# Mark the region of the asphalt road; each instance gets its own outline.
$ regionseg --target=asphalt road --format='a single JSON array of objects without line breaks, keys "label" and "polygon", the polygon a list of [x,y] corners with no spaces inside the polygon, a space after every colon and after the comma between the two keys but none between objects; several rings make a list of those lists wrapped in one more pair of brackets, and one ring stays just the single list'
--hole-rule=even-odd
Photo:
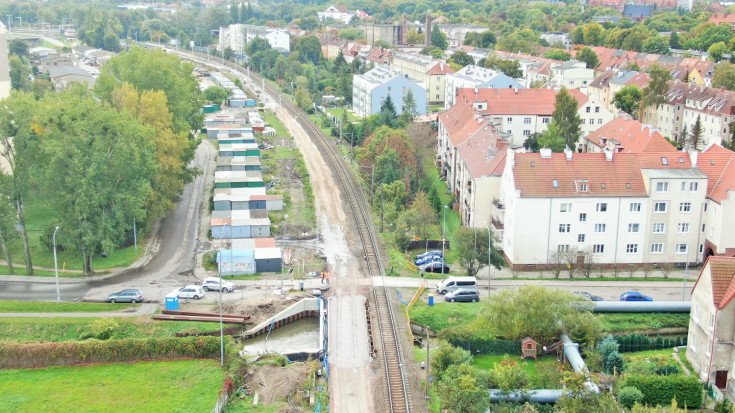
[{"label": "asphalt road", "polygon": [[[79,281],[63,278],[60,283],[60,293],[62,301],[77,301],[84,297],[102,298],[112,292],[125,288],[141,288],[151,298],[161,290],[167,291],[176,286],[186,283],[187,276],[193,271],[199,221],[199,211],[202,201],[204,185],[207,175],[213,173],[209,168],[209,161],[213,153],[213,147],[204,141],[197,149],[194,162],[202,172],[194,181],[186,185],[174,209],[161,221],[154,243],[150,260],[143,265],[123,271],[107,277],[103,276],[92,281]],[[41,277],[37,280],[29,281],[24,277],[13,280],[14,276],[1,276],[0,281],[0,299],[48,301],[56,299],[56,289],[53,277]]]}]

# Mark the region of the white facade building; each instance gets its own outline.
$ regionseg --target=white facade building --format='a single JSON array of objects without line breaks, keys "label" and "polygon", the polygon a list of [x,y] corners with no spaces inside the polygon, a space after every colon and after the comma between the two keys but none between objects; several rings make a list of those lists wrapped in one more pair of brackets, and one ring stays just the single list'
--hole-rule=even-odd
[{"label": "white facade building", "polygon": [[354,75],[353,80],[353,92],[352,107],[356,115],[362,117],[378,113],[385,99],[390,96],[398,115],[403,113],[403,100],[409,90],[413,94],[418,115],[423,115],[427,113],[426,98],[426,93],[422,83],[409,78],[398,72],[382,67],[376,67],[362,75]]},{"label": "white facade building", "polygon": [[552,70],[553,76],[551,80],[552,84],[559,87],[565,87],[568,89],[575,89],[589,85],[594,79],[594,69],[586,69],[586,63],[574,60],[571,60],[555,66],[552,65]]},{"label": "white facade building", "polygon": [[222,51],[229,47],[234,53],[243,54],[246,44],[255,38],[262,38],[267,40],[271,48],[286,52],[290,52],[290,35],[287,30],[283,29],[274,28],[244,24],[233,24],[227,27],[220,27],[218,51]]}]

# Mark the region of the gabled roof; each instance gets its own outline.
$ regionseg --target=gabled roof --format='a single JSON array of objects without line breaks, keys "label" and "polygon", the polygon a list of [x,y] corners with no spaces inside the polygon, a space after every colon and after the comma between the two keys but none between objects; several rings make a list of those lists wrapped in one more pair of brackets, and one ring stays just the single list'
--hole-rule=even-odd
[{"label": "gabled roof", "polygon": [[614,119],[588,135],[586,139],[600,148],[604,147],[608,141],[613,141],[617,143],[618,152],[623,153],[631,153],[652,152],[663,153],[667,152],[678,153],[675,147],[664,138],[658,131],[653,129],[650,125],[644,125],[628,117],[622,116]]},{"label": "gabled roof", "polygon": [[629,4],[624,6],[623,15],[625,17],[651,17],[652,13],[653,6],[649,5],[637,5]]},{"label": "gabled roof", "polygon": [[722,23],[735,24],[735,14],[719,13],[714,13],[709,17],[708,21],[709,23],[722,24]]},{"label": "gabled roof", "polygon": [[693,294],[703,274],[705,269],[709,267],[711,279],[712,291],[712,302],[716,309],[724,309],[735,296],[735,257],[715,256],[710,256],[707,260],[697,280],[692,289]]},{"label": "gabled roof", "polygon": [[457,72],[453,69],[447,64],[443,62],[439,61],[431,68],[427,72],[428,75],[444,75],[453,73]]},{"label": "gabled roof", "polygon": [[[556,96],[558,92],[552,89],[514,89],[510,88],[478,89],[476,94],[475,89],[469,88],[460,88],[457,92],[457,102],[464,104],[464,102],[482,101],[487,102],[488,108],[483,113],[498,115],[504,115],[511,114],[520,115],[525,114],[532,115],[551,116],[555,108]],[[568,91],[582,106],[589,98],[578,90],[574,89]]]},{"label": "gabled roof", "polygon": [[457,148],[469,171],[470,175],[474,178],[479,178],[492,175],[496,176],[500,176],[504,170],[508,144],[507,140],[501,138],[491,125],[486,124],[477,130],[476,133],[464,142],[458,145]]},{"label": "gabled roof", "polygon": [[729,192],[735,190],[735,153],[718,145],[713,145],[706,150],[700,153],[698,157],[698,168],[708,176],[707,197],[720,204],[727,199]]},{"label": "gabled roof", "polygon": [[449,109],[443,112],[439,116],[439,120],[447,131],[448,137],[454,147],[467,140],[469,136],[478,130],[485,121],[482,115],[476,114],[471,102],[467,103],[458,99],[458,103],[454,105]]}]

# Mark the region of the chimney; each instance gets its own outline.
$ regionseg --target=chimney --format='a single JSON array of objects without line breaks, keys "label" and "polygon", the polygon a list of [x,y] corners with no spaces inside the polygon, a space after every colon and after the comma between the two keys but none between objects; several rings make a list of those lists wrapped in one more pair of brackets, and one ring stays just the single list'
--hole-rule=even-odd
[{"label": "chimney", "polygon": [[425,45],[424,45],[427,49],[431,48],[431,17],[429,13],[427,12],[425,20]]},{"label": "chimney", "polygon": [[517,96],[518,93],[518,88],[514,88],[514,91]]},{"label": "chimney", "polygon": [[610,162],[613,161],[613,151],[608,151],[610,150],[606,151],[605,150],[606,161]]},{"label": "chimney", "polygon": [[540,150],[540,154],[542,159],[550,159],[551,157],[552,152],[550,148],[541,148]]},{"label": "chimney", "polygon": [[402,13],[401,28],[401,44],[407,44],[407,30],[408,32],[407,25],[407,18],[406,13]]},{"label": "chimney", "polygon": [[698,152],[695,150],[693,149],[689,151],[689,154],[693,169],[698,167]]},{"label": "chimney", "polygon": [[566,156],[566,160],[571,161],[573,156],[573,151],[567,147],[566,147],[564,151],[564,152]]}]

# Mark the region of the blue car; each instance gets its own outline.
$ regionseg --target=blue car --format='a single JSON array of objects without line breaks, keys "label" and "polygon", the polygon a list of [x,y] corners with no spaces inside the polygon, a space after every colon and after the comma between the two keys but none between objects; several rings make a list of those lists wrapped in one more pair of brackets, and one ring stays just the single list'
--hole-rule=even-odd
[{"label": "blue car", "polygon": [[644,295],[638,292],[626,292],[620,296],[620,301],[654,301],[651,297]]},{"label": "blue car", "polygon": [[422,258],[416,259],[415,264],[418,266],[426,265],[427,264],[437,262],[443,262],[443,261],[442,257],[438,256],[427,256]]},{"label": "blue car", "polygon": [[432,251],[428,251],[416,255],[416,259],[424,258],[428,256],[434,256],[443,257],[443,253],[441,251],[437,250],[430,250]]}]

